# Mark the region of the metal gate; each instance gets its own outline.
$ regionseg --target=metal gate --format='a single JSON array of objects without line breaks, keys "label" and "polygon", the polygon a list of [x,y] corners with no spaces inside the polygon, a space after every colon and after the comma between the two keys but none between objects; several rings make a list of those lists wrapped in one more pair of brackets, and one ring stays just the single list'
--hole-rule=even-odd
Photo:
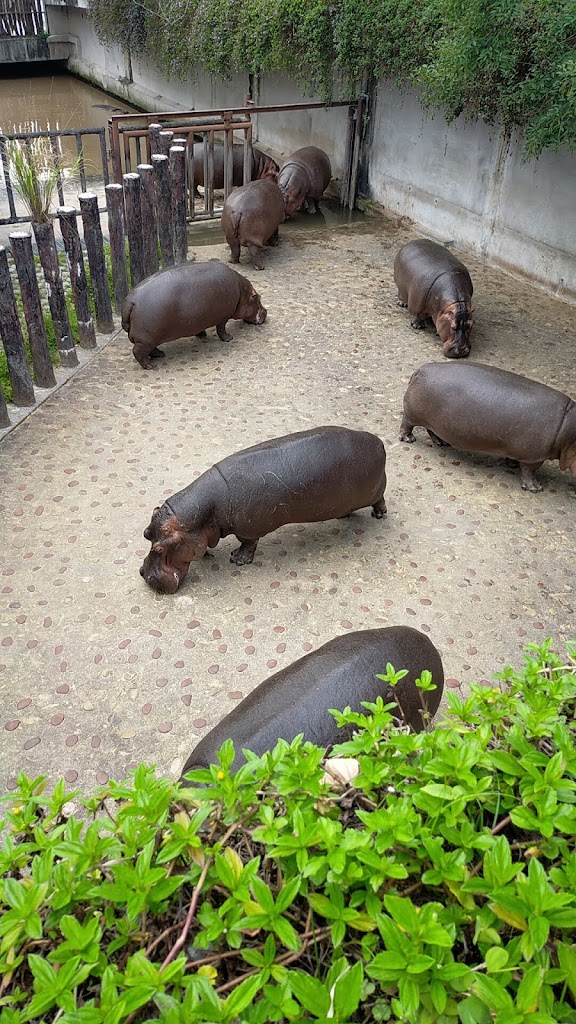
[{"label": "metal gate", "polygon": [[[340,199],[341,205],[352,209],[355,203],[361,138],[366,97],[362,96],[354,100],[336,101],[328,107],[322,103],[302,103],[267,106],[247,106],[205,111],[175,112],[114,115],[109,120],[113,177],[121,185],[123,174],[134,170],[138,164],[150,162],[153,153],[168,153],[169,145],[178,144],[186,147],[188,220],[211,220],[221,215],[222,207],[214,205],[215,169],[221,158],[223,163],[223,195],[227,198],[234,185],[234,151],[238,152],[240,144],[234,140],[240,137],[243,148],[243,184],[252,179],[254,167],[252,140],[253,129],[252,114],[264,115],[287,111],[305,111],[317,109],[348,108],[345,164]],[[197,168],[201,164],[204,189],[203,208],[198,209],[196,200],[195,151]]]}]

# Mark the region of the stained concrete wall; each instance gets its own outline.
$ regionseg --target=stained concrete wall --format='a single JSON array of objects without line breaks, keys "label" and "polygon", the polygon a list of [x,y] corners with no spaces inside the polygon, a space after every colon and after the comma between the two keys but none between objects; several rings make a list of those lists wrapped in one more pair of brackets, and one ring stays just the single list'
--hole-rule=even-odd
[{"label": "stained concrete wall", "polygon": [[[485,255],[488,261],[523,276],[544,289],[570,301],[576,301],[576,155],[546,152],[537,160],[523,162],[521,137],[506,140],[482,122],[466,124],[462,118],[449,126],[441,114],[431,117],[425,113],[415,91],[400,92],[392,83],[380,82],[369,106],[369,121],[362,157],[362,190],[388,210],[411,219],[426,233]],[[146,60],[133,54],[129,59],[117,48],[101,46],[86,15],[86,0],[78,0],[77,6],[65,6],[62,0],[55,0],[47,7],[51,33],[67,33],[76,41],[76,54],[68,61],[71,69],[118,96],[149,111],[189,110],[243,105],[249,82],[248,75],[236,75],[227,81],[203,74],[184,82],[167,80]],[[346,138],[346,108],[327,111],[288,112],[256,117],[256,137],[282,157],[302,145],[317,144],[329,152],[336,178],[342,175]],[[278,76],[263,76],[257,85],[255,101],[263,105],[319,100],[302,96],[292,81]]]}]

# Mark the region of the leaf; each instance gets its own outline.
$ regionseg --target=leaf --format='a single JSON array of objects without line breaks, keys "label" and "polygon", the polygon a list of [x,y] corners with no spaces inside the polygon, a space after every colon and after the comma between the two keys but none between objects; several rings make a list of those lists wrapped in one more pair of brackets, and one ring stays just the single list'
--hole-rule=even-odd
[{"label": "leaf", "polygon": [[508,953],[502,947],[494,946],[487,951],[484,958],[485,960],[487,970],[489,974],[501,971],[509,961]]},{"label": "leaf", "polygon": [[28,964],[31,970],[35,980],[35,987],[37,991],[41,987],[45,988],[47,987],[54,988],[56,976],[53,968],[44,958],[34,954],[29,954],[28,959]]},{"label": "leaf", "polygon": [[7,877],[4,881],[4,888],[3,892],[6,902],[16,910],[21,911],[25,908],[26,896],[24,886],[13,878]]},{"label": "leaf", "polygon": [[373,959],[366,967],[366,973],[378,980],[385,982],[396,979],[397,975],[406,969],[408,960],[402,953],[389,950],[377,954]]},{"label": "leaf", "polygon": [[385,906],[393,920],[405,931],[411,933],[417,931],[419,924],[419,919],[417,911],[410,899],[387,894],[384,899]]},{"label": "leaf", "polygon": [[525,971],[517,991],[516,1000],[516,1006],[518,1010],[523,1013],[534,1013],[538,1008],[538,1004],[544,977],[544,972],[541,967],[535,965]]},{"label": "leaf", "polygon": [[301,881],[299,877],[297,877],[283,887],[276,899],[276,908],[277,912],[282,913],[292,905],[301,885]]},{"label": "leaf", "polygon": [[323,984],[319,980],[299,970],[288,972],[288,983],[292,992],[296,997],[303,1008],[311,1012],[318,1018],[326,1016],[330,1008],[330,996]]},{"label": "leaf", "polygon": [[556,945],[556,949],[560,966],[565,973],[566,981],[575,1000],[576,998],[576,945],[566,945],[559,941]]},{"label": "leaf", "polygon": [[550,925],[547,919],[543,917],[538,917],[532,916],[528,919],[529,933],[534,945],[535,949],[539,950],[543,948],[547,942],[550,930]]},{"label": "leaf", "polygon": [[263,909],[267,915],[273,915],[275,912],[274,900],[271,892],[268,886],[259,878],[255,877],[252,882],[252,887],[255,898]]},{"label": "leaf", "polygon": [[497,917],[518,930],[525,932],[528,926],[526,919],[519,914],[513,911],[503,907],[499,904],[494,903],[490,903],[489,908]]},{"label": "leaf", "polygon": [[417,954],[409,958],[407,966],[407,970],[408,974],[418,974],[430,969],[435,963],[435,959],[429,956],[421,954]]},{"label": "leaf", "polygon": [[420,993],[419,986],[413,981],[404,976],[398,980],[398,993],[403,1013],[407,1018],[416,1020],[420,1004]]},{"label": "leaf", "polygon": [[435,1009],[439,1014],[443,1014],[447,1003],[447,994],[444,986],[439,980],[433,980],[430,985],[430,996]]},{"label": "leaf", "polygon": [[363,964],[358,960],[352,968],[346,970],[340,977],[335,985],[333,1001],[337,1019],[347,1021],[356,1011],[360,1002],[363,979]]},{"label": "leaf", "polygon": [[300,943],[296,932],[292,925],[284,917],[279,917],[272,922],[272,926],[274,931],[282,943],[289,949],[295,951],[299,949]]},{"label": "leaf", "polygon": [[506,990],[494,979],[477,973],[472,989],[486,1005],[490,1010],[499,1012],[508,1011],[512,1012],[514,1009],[514,1005],[510,996]]},{"label": "leaf", "polygon": [[262,984],[260,978],[258,976],[245,979],[230,995],[226,1000],[224,1004],[224,1014],[231,1020],[236,1017],[252,1003]]},{"label": "leaf", "polygon": [[492,1017],[487,1006],[475,996],[470,996],[458,1004],[458,1010],[461,1024],[490,1024]]}]

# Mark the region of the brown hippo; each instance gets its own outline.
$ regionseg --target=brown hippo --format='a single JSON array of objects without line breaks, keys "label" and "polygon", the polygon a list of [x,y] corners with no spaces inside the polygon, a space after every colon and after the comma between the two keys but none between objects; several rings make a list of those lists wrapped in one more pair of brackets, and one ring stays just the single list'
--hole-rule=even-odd
[{"label": "brown hippo", "polygon": [[411,377],[405,396],[400,440],[414,442],[413,427],[417,425],[425,427],[436,445],[453,445],[466,451],[487,453],[515,460],[520,464],[522,489],[537,492],[543,488],[534,475],[545,460],[559,460],[561,469],[569,469],[576,477],[576,405],[566,394],[520,375],[494,367],[471,362],[466,364],[429,363],[422,366]]},{"label": "brown hippo", "polygon": [[[278,170],[277,165],[261,151],[253,147],[250,168],[249,180],[255,180],[266,168],[271,167],[274,171]],[[193,159],[195,192],[198,196],[197,185],[204,186],[204,145],[201,141],[193,144]],[[214,171],[213,188],[218,189],[224,189],[224,144],[215,142],[214,149]],[[232,185],[237,186],[242,185],[244,181],[244,145],[235,143],[232,148],[233,160],[233,178]]]},{"label": "brown hippo", "polygon": [[264,270],[261,260],[261,251],[266,245],[275,246],[279,245],[278,228],[285,218],[284,198],[276,181],[276,173],[268,170],[261,179],[242,186],[231,193],[225,201],[220,223],[231,251],[230,263],[239,263],[241,246],[246,246],[249,250],[253,266],[257,270]]},{"label": "brown hippo", "polygon": [[144,537],[153,543],[139,573],[153,589],[165,593],[174,593],[186,575],[191,561],[201,559],[209,547],[214,548],[222,537],[235,534],[241,546],[231,552],[230,561],[239,566],[252,562],[260,538],[287,524],[319,522],[344,516],[371,504],[374,517],[381,518],[385,512],[386,456],[383,442],[373,434],[337,426],[323,426],[266,441],[225,458],[154,510],[150,524],[144,532]]},{"label": "brown hippo", "polygon": [[[339,636],[270,677],[247,696],[207,734],[203,737],[187,759],[182,775],[195,768],[217,763],[217,753],[227,739],[233,739],[235,750],[234,771],[244,762],[243,749],[247,749],[261,756],[281,739],[291,742],[297,735],[303,734],[305,740],[325,748],[350,739],[351,729],[339,729],[329,709],[343,710],[346,706],[359,713],[363,712],[362,702],[375,702],[380,695],[386,704],[397,701],[405,721],[413,731],[422,732],[424,712],[432,718],[438,708],[443,691],[444,673],[439,653],[429,638],[414,628],[402,625],[358,631]],[[392,664],[395,670],[407,670],[408,674],[393,688],[376,677],[386,671],[387,664]],[[436,688],[428,692],[420,692],[414,684],[424,670],[430,671]]]},{"label": "brown hippo", "polygon": [[407,243],[397,252],[394,263],[394,279],[398,289],[398,305],[406,307],[414,317],[410,325],[414,330],[424,329],[428,319],[432,320],[442,343],[443,353],[447,358],[463,358],[469,355],[471,347],[469,337],[473,323],[471,299],[474,290],[468,269],[444,246],[428,239],[419,239]]},{"label": "brown hippo", "polygon": [[322,196],[331,180],[331,165],[328,156],[322,149],[312,146],[300,148],[292,154],[283,164],[278,175],[278,183],[285,197],[286,217],[290,216],[297,212],[305,203],[309,213],[313,213],[319,209],[318,201]]},{"label": "brown hippo", "polygon": [[155,368],[151,360],[165,355],[156,346],[170,341],[193,336],[204,337],[206,328],[214,326],[221,341],[230,341],[232,336],[226,333],[226,324],[229,319],[243,320],[248,323],[260,325],[265,321],[267,313],[250,281],[229,267],[215,260],[204,263],[191,263],[165,268],[141,282],[127,295],[122,308],[122,325],[132,343],[134,356],[145,370]]}]

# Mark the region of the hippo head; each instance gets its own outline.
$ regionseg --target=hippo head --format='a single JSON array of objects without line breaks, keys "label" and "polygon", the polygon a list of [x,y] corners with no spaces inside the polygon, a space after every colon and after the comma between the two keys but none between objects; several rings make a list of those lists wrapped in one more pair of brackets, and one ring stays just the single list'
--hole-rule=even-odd
[{"label": "hippo head", "polygon": [[473,325],[472,312],[461,303],[448,305],[439,316],[436,322],[436,329],[442,343],[443,353],[447,358],[464,358],[468,356],[471,350],[471,346],[469,338],[470,332]]},{"label": "hippo head", "polygon": [[207,528],[193,530],[187,529],[166,505],[155,509],[150,523],[144,532],[144,537],[151,542],[152,546],[140,569],[140,574],[149,586],[158,592],[171,594],[175,593],[188,571],[191,561],[201,559],[206,552],[209,540]]},{"label": "hippo head", "polygon": [[257,325],[261,325],[265,322],[267,315],[267,309],[262,305],[260,295],[256,292],[251,283],[245,278],[243,278],[244,283],[241,290],[240,300],[237,308],[232,317],[237,320],[243,320],[248,323]]},{"label": "hippo head", "polygon": [[290,217],[301,209],[304,203],[306,196],[305,189],[296,185],[292,185],[283,187],[280,182],[280,186],[284,196],[285,206],[285,213],[286,217]]}]

